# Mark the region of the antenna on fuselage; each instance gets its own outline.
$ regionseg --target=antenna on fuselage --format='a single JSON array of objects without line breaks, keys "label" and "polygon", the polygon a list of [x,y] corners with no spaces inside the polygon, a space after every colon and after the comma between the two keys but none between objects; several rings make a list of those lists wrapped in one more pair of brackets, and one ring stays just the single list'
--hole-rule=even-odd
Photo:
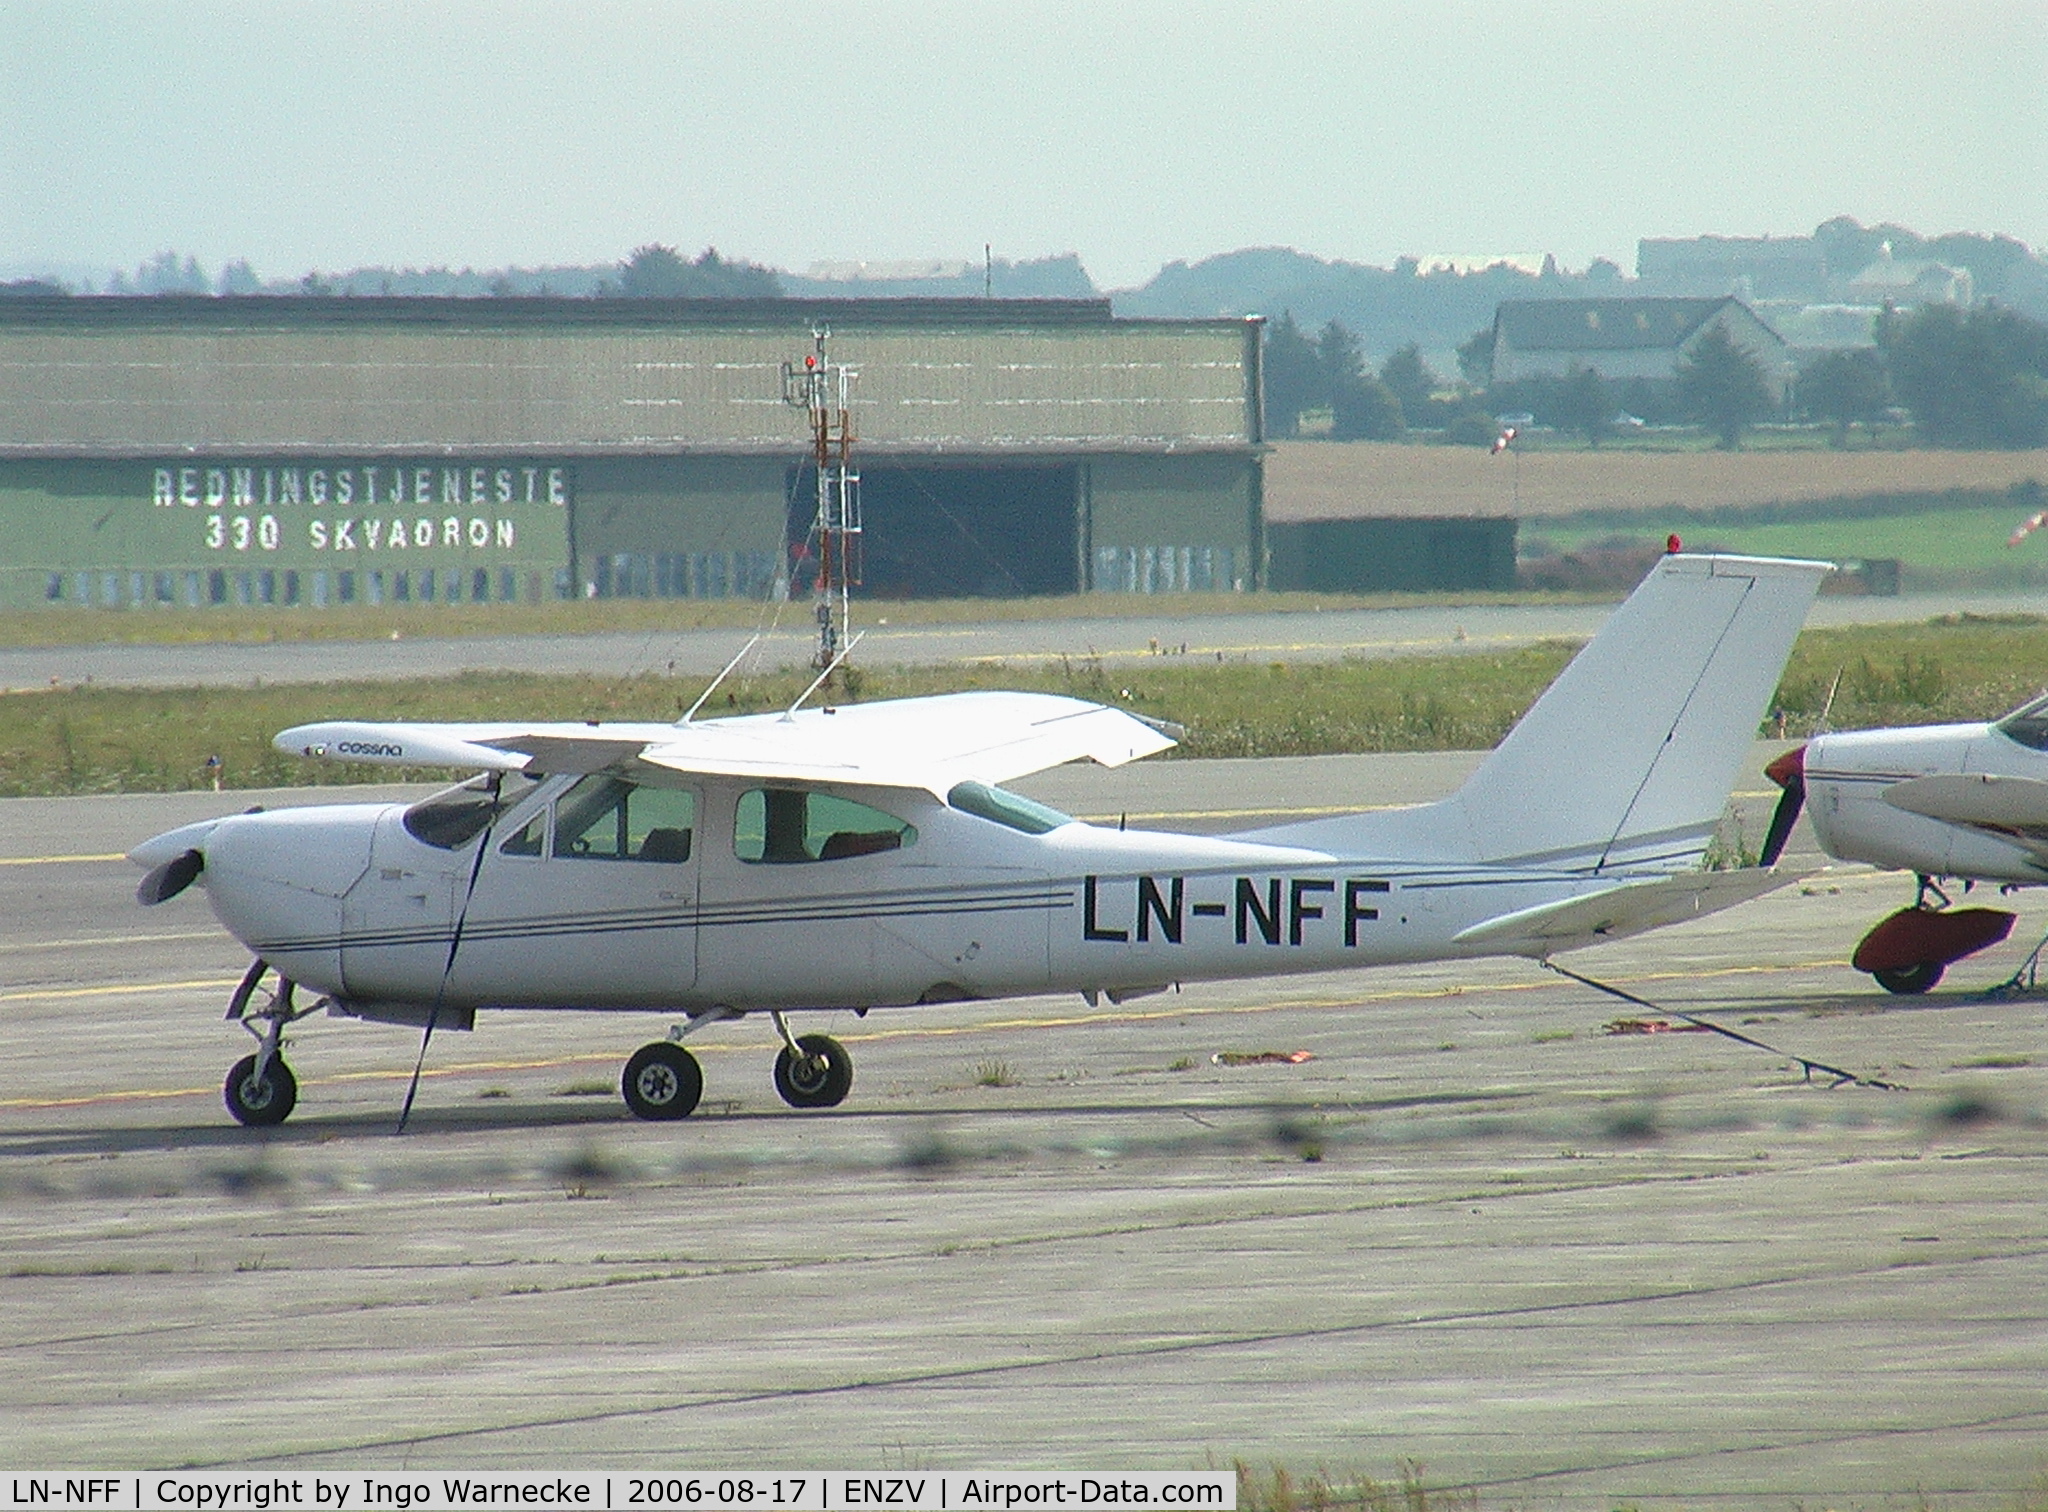
[{"label": "antenna on fuselage", "polygon": [[758,644],[762,637],[758,632],[746,644],[722,669],[688,710],[676,723],[680,726],[687,725],[724,680]]}]

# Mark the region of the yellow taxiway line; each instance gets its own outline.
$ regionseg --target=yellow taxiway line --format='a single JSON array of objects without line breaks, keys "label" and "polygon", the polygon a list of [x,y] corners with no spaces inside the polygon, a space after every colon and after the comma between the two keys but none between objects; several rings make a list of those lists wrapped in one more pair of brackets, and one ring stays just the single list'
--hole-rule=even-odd
[{"label": "yellow taxiway line", "polygon": [[84,854],[5,858],[0,858],[0,866],[27,866],[57,864],[102,863],[126,860],[125,852],[105,854]]},{"label": "yellow taxiway line", "polygon": [[[1289,1011],[1321,1011],[1436,999],[1446,1000],[1557,990],[1574,985],[1565,979],[1553,977],[1522,982],[1391,990],[1373,993],[1282,999],[1250,1005],[1202,1005],[1185,1003],[1135,1010],[1117,1007],[1051,1016],[1006,1018],[959,1025],[931,1025],[849,1032],[837,1036],[850,1045],[921,1039],[947,1039],[986,1033],[1060,1029],[1108,1023],[1142,1024],[1167,1019],[1258,1015]],[[28,1111],[218,1095],[218,1086],[123,1090],[56,1098],[20,1097],[0,1098],[0,1109]],[[618,1063],[615,1051],[527,1059],[466,1061],[422,1071],[422,1080]],[[1651,987],[1664,982],[1762,976],[1840,967],[1844,962],[1831,958],[1780,964],[1646,973],[1614,979],[1614,986]],[[341,1073],[300,1080],[307,1087],[409,1080],[410,1069],[395,1068]],[[233,986],[232,979],[215,982],[141,984],[125,988],[77,989],[75,994],[14,994],[0,998],[25,997]],[[702,1052],[751,1052],[763,1047],[735,1042],[692,1041],[692,1048]]]}]

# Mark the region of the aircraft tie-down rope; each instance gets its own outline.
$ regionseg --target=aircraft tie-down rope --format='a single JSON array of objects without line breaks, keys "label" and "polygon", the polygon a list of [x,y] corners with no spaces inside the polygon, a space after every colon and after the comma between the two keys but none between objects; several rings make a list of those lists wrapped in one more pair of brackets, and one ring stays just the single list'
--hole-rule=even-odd
[{"label": "aircraft tie-down rope", "polygon": [[1832,1087],[1850,1084],[1876,1089],[1900,1091],[1909,1090],[1902,1084],[1863,1075],[1778,1048],[1706,1018],[1681,1010],[1662,1007],[1627,991],[1578,973],[1547,958],[1540,963],[1556,973],[1635,1006],[1683,1020],[1701,1029],[1790,1060],[1802,1067],[1803,1080],[1810,1082],[1816,1071],[1833,1078]]},{"label": "aircraft tie-down rope", "polygon": [[461,907],[454,922],[444,968],[432,1007],[425,1023],[420,1048],[397,1123],[393,1130],[394,1136],[404,1133],[420,1082],[426,1054],[443,1005],[485,855],[489,850],[497,815],[496,808],[500,795],[501,774],[494,774],[491,788],[492,812],[483,829]]}]

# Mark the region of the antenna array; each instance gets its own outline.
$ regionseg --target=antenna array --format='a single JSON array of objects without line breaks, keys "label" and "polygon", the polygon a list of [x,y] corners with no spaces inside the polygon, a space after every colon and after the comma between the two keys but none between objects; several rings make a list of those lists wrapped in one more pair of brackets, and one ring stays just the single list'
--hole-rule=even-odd
[{"label": "antenna array", "polygon": [[812,665],[829,674],[850,644],[850,590],[861,582],[861,545],[860,476],[852,467],[853,430],[849,396],[858,370],[827,357],[829,329],[813,326],[814,349],[801,363],[783,362],[783,402],[810,413],[817,510],[806,547],[816,551],[813,594],[819,641]]}]

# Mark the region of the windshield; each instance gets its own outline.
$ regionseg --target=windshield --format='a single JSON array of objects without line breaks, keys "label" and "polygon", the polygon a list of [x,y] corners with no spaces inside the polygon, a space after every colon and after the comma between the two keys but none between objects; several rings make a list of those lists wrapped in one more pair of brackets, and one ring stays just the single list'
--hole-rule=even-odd
[{"label": "windshield", "polygon": [[1072,817],[1048,806],[1004,789],[968,780],[955,785],[946,796],[949,806],[1027,834],[1038,835],[1075,822]]},{"label": "windshield", "polygon": [[533,782],[521,775],[503,781],[503,774],[481,774],[453,788],[442,791],[408,808],[403,817],[404,828],[415,838],[437,848],[452,850],[462,847],[483,830],[495,817],[514,806],[532,790]]},{"label": "windshield", "polygon": [[2029,702],[1997,722],[1994,727],[2018,743],[2036,750],[2048,750],[2048,693]]}]

